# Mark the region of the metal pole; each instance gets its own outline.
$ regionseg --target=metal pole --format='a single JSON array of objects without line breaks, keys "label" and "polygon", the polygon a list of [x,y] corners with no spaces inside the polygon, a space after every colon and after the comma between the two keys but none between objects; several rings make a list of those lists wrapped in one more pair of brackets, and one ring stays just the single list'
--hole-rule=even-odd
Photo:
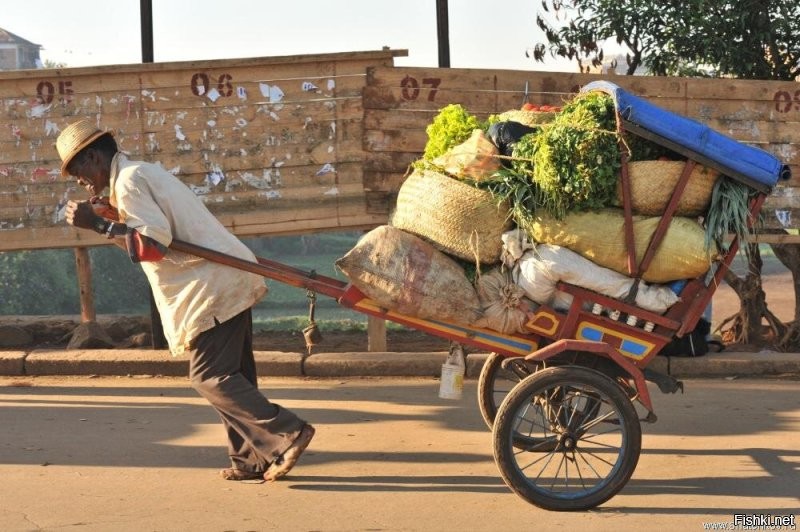
[{"label": "metal pole", "polygon": [[[154,63],[153,27],[152,6],[152,0],[140,0],[141,39],[142,53],[142,63]],[[154,296],[151,289],[149,293],[150,316],[151,328],[151,344],[153,349],[162,349],[167,347],[167,343],[164,332],[159,312],[155,304]]]},{"label": "metal pole", "polygon": [[140,0],[141,35],[142,51],[142,63],[151,63],[154,61],[153,32],[152,0]]},{"label": "metal pole", "polygon": [[448,0],[437,0],[436,6],[437,10],[437,26],[438,48],[439,68],[450,68],[450,62],[449,33],[448,8]]}]

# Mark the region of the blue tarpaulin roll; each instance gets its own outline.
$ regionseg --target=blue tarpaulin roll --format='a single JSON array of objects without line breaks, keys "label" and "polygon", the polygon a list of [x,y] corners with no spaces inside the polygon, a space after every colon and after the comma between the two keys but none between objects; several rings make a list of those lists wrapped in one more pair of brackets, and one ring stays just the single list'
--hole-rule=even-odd
[{"label": "blue tarpaulin roll", "polygon": [[704,124],[658,107],[642,98],[632,95],[613,83],[605,81],[598,81],[587,84],[580,92],[601,91],[613,97],[617,109],[622,119],[701,155],[727,170],[744,175],[756,182],[771,188],[781,179],[789,179],[791,175],[789,168],[773,155],[762,149],[742,143],[716,131]]}]

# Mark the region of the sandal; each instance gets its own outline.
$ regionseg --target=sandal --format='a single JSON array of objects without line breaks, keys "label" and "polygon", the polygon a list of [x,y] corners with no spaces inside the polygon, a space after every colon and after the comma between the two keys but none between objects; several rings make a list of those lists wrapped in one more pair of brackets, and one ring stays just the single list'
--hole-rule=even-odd
[{"label": "sandal", "polygon": [[264,474],[264,479],[271,482],[276,480],[288,474],[290,470],[294,467],[300,456],[309,444],[315,434],[315,430],[313,426],[307,424],[301,429],[300,433],[289,448],[274,462],[269,466]]},{"label": "sandal", "polygon": [[254,480],[259,479],[259,480],[263,479],[263,474],[238,469],[234,468],[227,468],[225,469],[221,469],[219,473],[222,478],[226,480],[235,481]]}]

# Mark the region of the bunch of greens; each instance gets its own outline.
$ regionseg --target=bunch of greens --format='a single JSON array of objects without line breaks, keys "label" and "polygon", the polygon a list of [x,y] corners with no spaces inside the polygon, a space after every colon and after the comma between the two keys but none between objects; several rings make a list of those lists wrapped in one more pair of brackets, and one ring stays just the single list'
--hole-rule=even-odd
[{"label": "bunch of greens", "polygon": [[477,117],[468,113],[464,107],[459,104],[451,104],[441,109],[430,125],[427,126],[426,131],[428,138],[423,156],[425,160],[430,161],[444,154],[451,148],[468,140],[475,129],[485,129],[485,125],[480,122]]},{"label": "bunch of greens", "polygon": [[704,221],[705,229],[705,245],[708,250],[714,243],[722,250],[725,238],[729,233],[739,237],[740,246],[747,251],[750,233],[750,223],[756,221],[752,220],[749,209],[749,205],[751,198],[759,193],[755,190],[726,176],[722,176],[715,183],[710,204],[707,215]]},{"label": "bunch of greens", "polygon": [[663,158],[670,160],[681,160],[685,158],[671,150],[635,134],[623,134],[624,141],[629,153],[629,161],[657,160]]},{"label": "bunch of greens", "polygon": [[527,227],[532,220],[538,206],[539,196],[536,185],[532,180],[533,160],[536,148],[536,138],[541,130],[521,137],[514,145],[513,154],[509,167],[503,167],[491,178],[475,185],[489,191],[500,204],[504,203],[510,205],[510,215],[516,224],[522,227]]},{"label": "bunch of greens", "polygon": [[597,91],[580,95],[565,105],[551,123],[543,125],[539,134],[524,137],[514,147],[512,167],[515,172],[528,175],[535,184],[536,203],[557,218],[562,218],[569,211],[598,209],[612,204],[616,194],[616,185],[621,165],[615,111],[613,100],[609,95]]},{"label": "bunch of greens", "polygon": [[519,227],[530,227],[534,219],[537,206],[537,196],[535,184],[531,181],[527,175],[518,173],[508,168],[502,168],[490,178],[472,184],[477,187],[488,190],[499,204],[509,205],[509,216]]}]

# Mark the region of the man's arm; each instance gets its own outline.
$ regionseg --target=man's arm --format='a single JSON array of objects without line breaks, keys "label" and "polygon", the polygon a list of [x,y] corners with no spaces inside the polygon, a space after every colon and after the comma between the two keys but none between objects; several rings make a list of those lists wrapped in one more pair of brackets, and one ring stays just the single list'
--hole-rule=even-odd
[{"label": "man's arm", "polygon": [[153,262],[161,260],[166,253],[166,247],[151,238],[141,235],[137,230],[128,228],[126,224],[116,221],[109,220],[96,214],[93,204],[87,201],[82,202],[68,201],[65,217],[68,224],[83,229],[90,229],[109,238],[114,240],[115,245],[126,250],[132,262]]}]

